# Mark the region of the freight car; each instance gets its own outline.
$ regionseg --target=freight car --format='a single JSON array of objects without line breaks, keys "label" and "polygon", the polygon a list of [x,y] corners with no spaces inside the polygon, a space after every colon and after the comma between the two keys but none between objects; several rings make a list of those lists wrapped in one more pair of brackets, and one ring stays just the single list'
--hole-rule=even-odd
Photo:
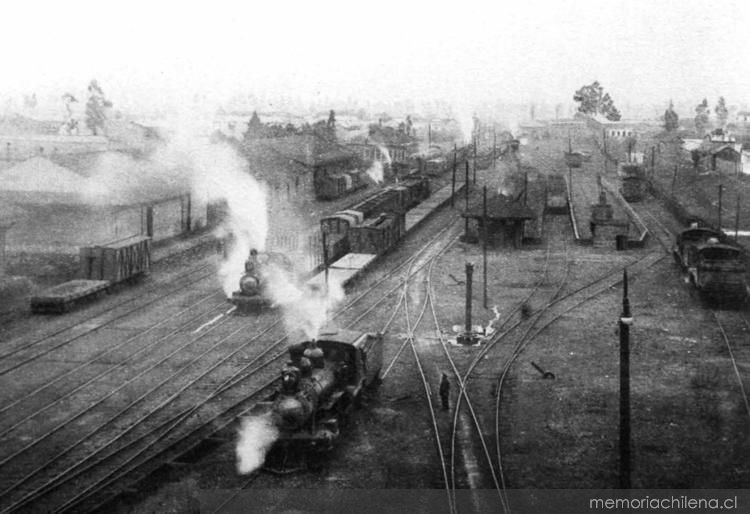
[{"label": "freight car", "polygon": [[[390,248],[404,235],[404,216],[406,212],[428,197],[430,193],[429,180],[423,176],[412,176],[398,184],[384,188],[347,209],[321,219],[321,231],[325,240],[325,262],[333,262],[350,252],[382,254]],[[368,236],[357,233],[355,238],[350,237],[351,231],[356,228],[358,232],[366,232]],[[374,251],[362,251],[364,247]]]},{"label": "freight car", "polygon": [[289,362],[282,370],[278,389],[263,401],[255,405],[251,411],[252,416],[268,416],[280,434],[266,456],[264,469],[278,473],[287,473],[306,468],[309,457],[318,457],[333,449],[352,408],[357,404],[366,388],[378,383],[383,357],[383,334],[367,333],[345,330],[322,331],[317,340],[307,340],[289,347]]},{"label": "freight car", "polygon": [[82,247],[79,256],[81,278],[54,286],[35,295],[30,300],[31,311],[35,313],[65,313],[75,306],[97,298],[119,284],[133,281],[149,273],[151,261],[151,238],[146,236],[134,236],[102,246]]},{"label": "freight car", "polygon": [[339,198],[352,193],[367,186],[366,172],[358,170],[327,174],[321,176],[314,182],[315,194],[317,200],[331,200]]},{"label": "freight car", "polygon": [[620,165],[619,174],[621,178],[622,185],[621,192],[624,198],[629,202],[639,202],[643,199],[646,189],[646,182],[645,171],[642,165],[634,163],[625,163]]},{"label": "freight car", "polygon": [[289,274],[293,273],[292,263],[286,255],[276,252],[258,252],[253,249],[245,263],[245,270],[239,281],[239,290],[233,293],[229,301],[236,306],[240,313],[257,312],[274,304],[267,292],[268,277],[270,273],[284,273]]},{"label": "freight car", "polygon": [[673,252],[676,260],[686,274],[689,281],[705,299],[713,302],[732,301],[744,301],[748,296],[749,291],[746,276],[746,257],[743,249],[728,239],[722,232],[704,227],[691,227],[678,234]]}]

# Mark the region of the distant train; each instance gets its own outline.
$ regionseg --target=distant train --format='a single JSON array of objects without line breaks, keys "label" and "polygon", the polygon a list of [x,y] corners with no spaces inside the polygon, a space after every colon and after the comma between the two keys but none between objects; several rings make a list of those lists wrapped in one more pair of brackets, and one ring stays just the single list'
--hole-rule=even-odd
[{"label": "distant train", "polygon": [[366,176],[366,172],[361,170],[353,170],[344,172],[322,174],[314,179],[314,188],[316,200],[331,200],[339,198],[352,193],[367,186],[369,182]]},{"label": "distant train", "polygon": [[347,209],[321,219],[321,231],[325,240],[324,257],[327,263],[334,262],[348,253],[366,253],[379,255],[391,248],[405,234],[405,212],[431,195],[429,181],[426,177],[413,175],[396,184],[383,189]]},{"label": "distant train", "polygon": [[646,192],[646,184],[645,170],[643,165],[635,163],[622,163],[618,172],[620,176],[622,185],[621,192],[626,201],[631,202],[641,202]]},{"label": "distant train", "polygon": [[305,468],[308,458],[332,450],[338,438],[352,408],[358,401],[366,388],[375,384],[379,380],[383,357],[383,335],[345,330],[334,330],[321,333],[317,340],[306,341],[293,345],[289,349],[290,360],[282,370],[279,388],[267,398],[253,407],[250,415],[259,416],[268,415],[279,432],[279,437],[266,456],[264,468],[273,472],[287,473]]},{"label": "distant train", "polygon": [[560,175],[554,174],[547,177],[546,201],[545,212],[552,214],[566,214],[568,211],[568,204],[567,185],[564,177]]},{"label": "distant train", "polygon": [[268,274],[274,272],[293,273],[293,266],[291,261],[285,254],[274,252],[258,252],[253,249],[245,263],[245,270],[239,281],[239,290],[233,293],[230,302],[237,306],[240,312],[257,312],[273,303],[267,291]]},{"label": "distant train", "polygon": [[749,292],[746,277],[746,256],[744,250],[727,238],[723,232],[703,227],[694,226],[683,231],[677,236],[673,251],[675,259],[686,273],[689,280],[705,299],[716,302],[746,300]]}]

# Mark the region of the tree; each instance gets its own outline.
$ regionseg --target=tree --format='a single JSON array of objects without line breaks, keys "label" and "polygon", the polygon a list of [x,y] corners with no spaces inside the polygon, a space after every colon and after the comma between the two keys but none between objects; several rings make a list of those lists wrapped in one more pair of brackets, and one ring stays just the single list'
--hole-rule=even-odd
[{"label": "tree", "polygon": [[704,98],[702,102],[696,106],[695,110],[696,114],[694,122],[696,130],[701,137],[704,135],[709,126],[709,109],[707,99]]},{"label": "tree", "polygon": [[602,99],[600,107],[600,111],[608,120],[613,121],[618,121],[621,119],[621,115],[619,111],[615,106],[613,101],[611,97],[608,93],[605,93]]},{"label": "tree", "polygon": [[103,91],[96,80],[92,80],[88,87],[89,99],[86,105],[86,124],[93,134],[97,135],[99,129],[103,130],[106,117],[105,109],[111,107],[112,103],[105,99]]},{"label": "tree", "polygon": [[719,99],[714,111],[716,115],[716,119],[718,124],[721,128],[725,127],[727,122],[728,116],[728,111],[725,100],[722,95]]},{"label": "tree", "polygon": [[592,84],[583,86],[575,92],[573,99],[579,103],[578,112],[592,116],[597,114],[601,114],[611,121],[618,121],[622,118],[619,111],[615,106],[613,100],[609,94],[604,92],[603,88],[598,81],[594,81]]},{"label": "tree", "polygon": [[670,103],[668,108],[664,114],[664,124],[665,130],[669,132],[673,131],[677,129],[679,125],[679,118],[677,114],[674,109],[673,103],[670,99]]},{"label": "tree", "polygon": [[578,112],[589,115],[594,115],[599,111],[599,107],[603,94],[603,90],[598,81],[594,81],[592,84],[583,86],[575,92],[574,101],[579,103]]}]

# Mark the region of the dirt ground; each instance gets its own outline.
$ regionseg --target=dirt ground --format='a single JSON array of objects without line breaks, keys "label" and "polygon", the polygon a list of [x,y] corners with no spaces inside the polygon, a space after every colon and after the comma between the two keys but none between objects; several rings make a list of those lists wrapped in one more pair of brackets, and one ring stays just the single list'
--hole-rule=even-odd
[{"label": "dirt ground", "polygon": [[[632,484],[637,488],[745,488],[750,478],[750,444],[747,437],[750,423],[726,350],[709,313],[689,290],[670,256],[645,271],[630,277],[630,302],[635,321],[631,329]],[[502,395],[500,433],[504,469],[508,488],[618,488],[618,321],[621,309],[621,287],[616,286],[564,315],[529,343],[512,368]],[[444,483],[422,384],[416,373],[413,355],[406,349],[380,387],[368,395],[361,410],[356,412],[334,452],[312,470],[282,477],[264,473],[244,478],[235,472],[234,432],[222,433],[225,442],[187,465],[169,468],[155,480],[139,485],[140,493],[119,499],[116,512],[183,512],[197,509],[204,495],[229,496],[238,488],[278,489],[401,489],[444,488]],[[442,330],[447,337],[464,321],[464,266],[467,261],[475,263],[474,323],[485,325],[499,313],[500,320],[513,311],[538,280],[546,259],[546,243],[555,236],[562,245],[551,255],[550,270],[537,299],[531,301],[532,312],[543,305],[545,295],[551,296],[565,277],[567,290],[647,252],[665,252],[653,241],[644,249],[621,252],[575,245],[569,226],[561,232],[548,232],[539,243],[520,249],[492,249],[488,256],[488,309],[483,309],[481,247],[458,242],[442,256],[432,276],[438,296],[437,307]],[[503,361],[503,350],[490,351],[469,388],[486,427],[494,423],[495,387]],[[458,441],[456,486],[469,487],[465,465],[473,458],[479,465],[480,487],[491,487],[488,464],[478,453],[475,438]],[[432,377],[447,369],[443,357],[435,344],[436,336],[429,323],[422,323],[415,336],[430,357],[426,370]],[[462,371],[479,348],[451,347],[449,351]],[[386,363],[402,344],[404,334],[395,329],[386,335]],[[438,425],[443,442],[447,442],[452,412],[438,412]],[[498,172],[492,169],[479,174],[479,184],[495,184]],[[545,380],[531,365],[531,360],[556,376]],[[454,376],[451,404],[456,405],[456,382]],[[657,202],[650,198],[645,204],[657,210]],[[661,211],[668,226],[677,223]],[[437,390],[432,390],[432,401],[439,405]],[[566,258],[571,263],[569,275],[564,272]]]}]

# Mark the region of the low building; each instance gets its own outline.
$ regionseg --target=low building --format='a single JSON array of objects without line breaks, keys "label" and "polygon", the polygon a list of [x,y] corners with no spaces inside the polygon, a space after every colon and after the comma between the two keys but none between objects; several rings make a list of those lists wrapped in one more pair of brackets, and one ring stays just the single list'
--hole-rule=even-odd
[{"label": "low building", "polygon": [[507,196],[497,195],[487,199],[486,216],[483,203],[479,202],[463,213],[463,217],[467,218],[472,221],[469,225],[470,231],[468,235],[469,240],[481,241],[486,236],[487,245],[491,247],[506,247],[521,248],[524,237],[524,226],[526,222],[535,219],[536,215],[528,206]]}]

